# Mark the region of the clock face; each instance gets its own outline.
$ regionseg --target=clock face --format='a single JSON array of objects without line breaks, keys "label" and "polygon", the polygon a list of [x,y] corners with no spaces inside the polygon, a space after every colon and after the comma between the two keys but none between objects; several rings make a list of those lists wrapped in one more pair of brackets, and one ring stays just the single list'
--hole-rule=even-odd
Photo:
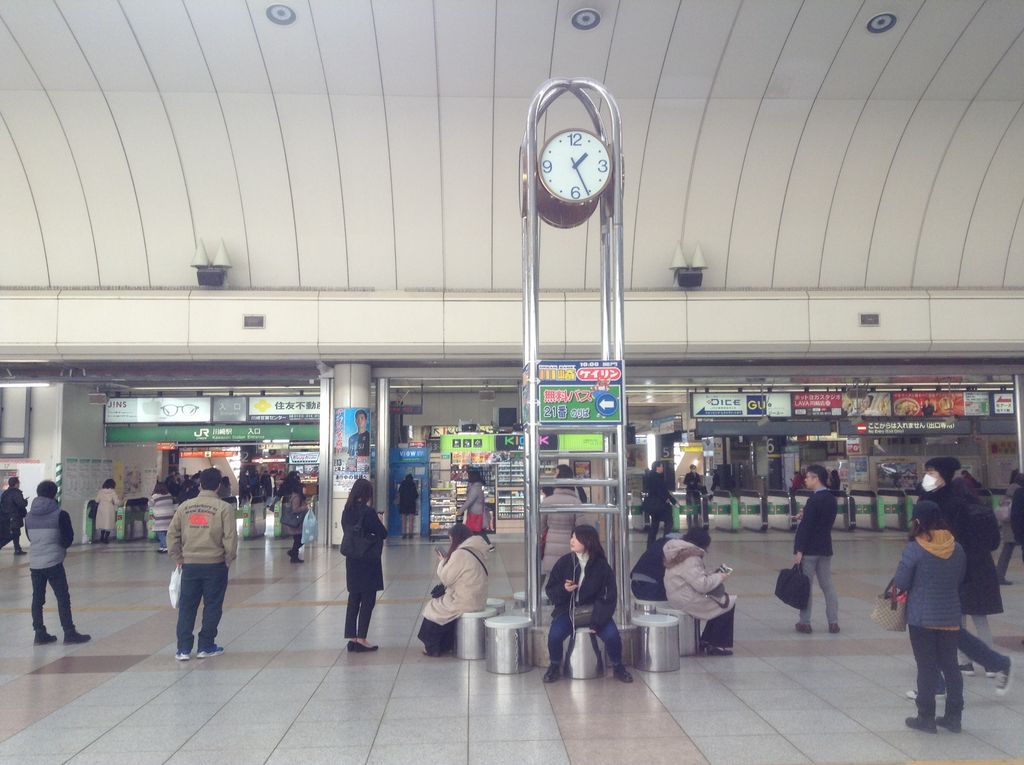
[{"label": "clock face", "polygon": [[540,177],[547,190],[556,197],[567,202],[586,202],[601,194],[607,186],[611,176],[611,164],[606,147],[599,138],[584,130],[567,130],[552,137],[540,152],[539,161]]}]

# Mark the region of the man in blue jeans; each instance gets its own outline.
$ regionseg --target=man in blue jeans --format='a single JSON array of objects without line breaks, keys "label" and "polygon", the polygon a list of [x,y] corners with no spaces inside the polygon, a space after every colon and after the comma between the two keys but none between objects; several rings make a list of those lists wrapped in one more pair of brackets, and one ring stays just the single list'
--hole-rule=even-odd
[{"label": "man in blue jeans", "polygon": [[199,496],[182,503],[175,513],[167,533],[167,542],[170,555],[182,572],[177,629],[177,661],[190,660],[194,639],[193,633],[200,599],[204,606],[202,625],[198,638],[197,659],[220,655],[225,650],[215,642],[228,580],[228,567],[237,555],[237,534],[234,510],[215,493],[221,481],[221,472],[214,467],[201,472]]}]

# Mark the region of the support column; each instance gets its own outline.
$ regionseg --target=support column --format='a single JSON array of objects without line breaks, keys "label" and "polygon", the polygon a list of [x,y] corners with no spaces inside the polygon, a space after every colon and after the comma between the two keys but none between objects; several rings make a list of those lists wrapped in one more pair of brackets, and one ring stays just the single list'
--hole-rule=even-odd
[{"label": "support column", "polygon": [[389,449],[390,423],[389,400],[390,390],[388,378],[377,378],[376,383],[377,414],[376,429],[373,435],[376,451],[374,502],[375,509],[384,514],[384,523],[387,527],[390,523],[388,502],[389,496]]},{"label": "support column", "polygon": [[1013,378],[1014,388],[1014,406],[1016,426],[1018,455],[1018,469],[1024,474],[1024,390],[1022,390],[1022,384],[1024,384],[1024,375],[1019,374],[1015,374]]},{"label": "support column", "polygon": [[341,514],[348,496],[348,485],[339,486],[335,481],[335,476],[343,456],[337,447],[340,434],[336,415],[337,409],[356,408],[364,408],[369,412],[371,408],[370,393],[371,367],[366,364],[338,364],[333,367],[333,390],[331,406],[322,416],[330,417],[330,447],[331,451],[330,470],[326,476],[321,476],[321,480],[330,482],[331,505],[330,518],[330,545],[337,545],[341,543]]}]

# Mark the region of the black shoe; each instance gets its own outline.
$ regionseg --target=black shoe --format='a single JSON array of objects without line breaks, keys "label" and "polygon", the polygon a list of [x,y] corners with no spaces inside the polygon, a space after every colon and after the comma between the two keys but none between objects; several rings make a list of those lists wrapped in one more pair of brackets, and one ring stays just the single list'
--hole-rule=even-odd
[{"label": "black shoe", "polygon": [[379,648],[379,646],[368,646],[354,641],[350,643],[350,650],[354,652],[368,652],[377,651]]},{"label": "black shoe", "polygon": [[302,563],[306,562],[302,559],[296,556],[295,556],[291,558],[291,563],[296,564]]},{"label": "black shoe", "polygon": [[974,666],[972,662],[968,661],[968,662],[959,665],[959,669],[962,674],[966,676],[975,676],[975,670]]},{"label": "black shoe", "polygon": [[57,637],[48,633],[44,630],[35,632],[34,645],[43,645],[53,643],[57,641]]},{"label": "black shoe", "polygon": [[560,679],[561,675],[560,669],[558,664],[551,664],[543,676],[543,683],[552,683],[556,682]]},{"label": "black shoe", "polygon": [[961,721],[959,717],[952,717],[948,715],[946,715],[935,718],[935,724],[948,730],[953,733],[960,733],[962,729],[961,726]]},{"label": "black shoe", "polygon": [[928,733],[937,733],[936,720],[933,718],[925,718],[919,716],[915,717],[909,717],[905,719],[906,726],[912,729]]},{"label": "black shoe", "polygon": [[[25,555],[28,553],[27,552],[21,549],[17,549],[16,551],[15,549],[14,555],[18,556],[19,555]],[[1005,584],[1009,584],[1007,581]]]},{"label": "black shoe", "polygon": [[347,644],[347,651],[350,652],[355,652],[355,650],[354,646],[357,645],[354,641],[350,640],[349,640]]},{"label": "black shoe", "polygon": [[734,654],[730,649],[718,646],[706,645],[704,649],[707,656],[731,656]]},{"label": "black shoe", "polygon": [[633,676],[628,671],[623,664],[619,664],[613,666],[613,674],[615,678],[624,683],[633,683]]},{"label": "black shoe", "polygon": [[64,642],[65,645],[85,643],[91,641],[91,636],[87,634],[82,634],[74,630],[65,633]]}]

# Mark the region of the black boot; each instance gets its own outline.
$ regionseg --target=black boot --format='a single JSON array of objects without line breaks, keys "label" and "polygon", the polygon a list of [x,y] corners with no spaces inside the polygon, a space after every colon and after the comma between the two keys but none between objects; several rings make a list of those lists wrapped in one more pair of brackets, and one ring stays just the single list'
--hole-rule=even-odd
[{"label": "black boot", "polygon": [[913,729],[928,733],[937,733],[936,722],[935,717],[929,718],[919,716],[913,717],[909,717],[905,719],[906,726]]},{"label": "black boot", "polygon": [[961,724],[961,714],[952,712],[947,710],[946,714],[935,719],[935,725],[946,729],[953,733],[960,733],[962,729]]},{"label": "black boot", "polygon": [[634,679],[623,664],[618,664],[613,666],[613,674],[615,678],[624,683],[632,683]]},{"label": "black boot", "polygon": [[43,629],[35,631],[34,645],[43,645],[52,643],[57,641],[57,637],[48,633],[44,627]]},{"label": "black boot", "polygon": [[91,640],[91,636],[87,634],[82,634],[73,628],[69,631],[65,632],[64,643],[65,645],[74,644],[79,644],[88,642]]},{"label": "black boot", "polygon": [[561,674],[559,666],[557,663],[552,663],[542,678],[544,683],[552,683],[557,682],[560,678]]}]

